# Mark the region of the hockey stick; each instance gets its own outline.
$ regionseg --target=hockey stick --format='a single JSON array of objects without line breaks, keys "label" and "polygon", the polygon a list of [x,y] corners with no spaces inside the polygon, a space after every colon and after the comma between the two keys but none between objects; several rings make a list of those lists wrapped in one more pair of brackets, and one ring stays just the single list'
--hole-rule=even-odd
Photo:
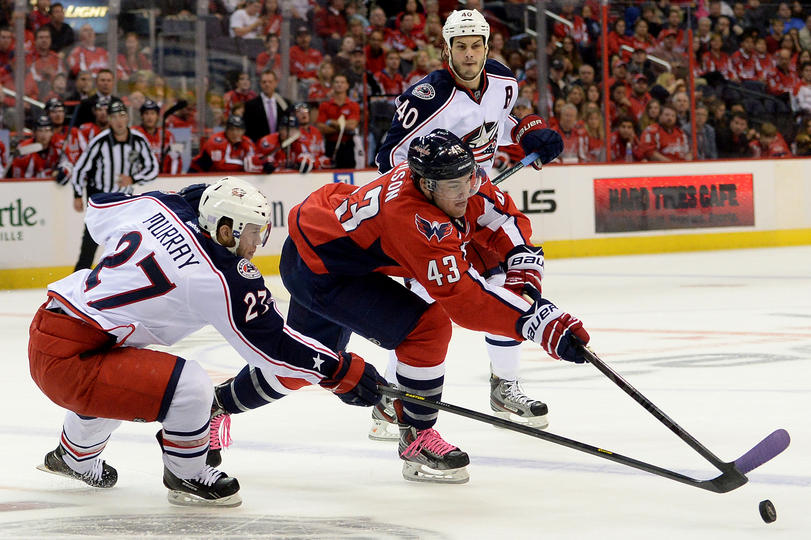
[{"label": "hockey stick", "polygon": [[[23,101],[25,102],[43,109],[45,108],[45,103],[34,99],[27,96],[23,96]],[[2,88],[2,92],[7,95],[16,99],[17,97],[17,93],[10,89],[6,88]]]},{"label": "hockey stick", "polygon": [[346,122],[344,115],[342,115],[338,118],[339,130],[339,136],[338,136],[332,158],[333,165],[334,165],[337,155],[340,144],[344,133]]},{"label": "hockey stick", "polygon": [[[16,154],[16,157],[21,157],[38,152],[42,151],[44,147],[41,143],[36,142],[23,146],[18,146],[13,154]],[[8,172],[15,157],[14,155],[9,155],[9,163],[6,165],[0,178],[5,178]]]},{"label": "hockey stick", "polygon": [[[722,477],[726,476],[730,481],[737,475],[741,476],[776,456],[788,447],[790,440],[788,432],[782,429],[777,430],[764,439],[761,443],[734,462],[728,463],[720,459],[642,394],[620,375],[597,356],[590,348],[583,346],[582,350],[587,360],[636,401],[675,434],[714,466],[723,472]],[[759,446],[764,446],[756,452]]]},{"label": "hockey stick", "polygon": [[750,471],[768,461],[784,450],[788,443],[788,434],[783,430],[778,430],[772,433],[734,462],[724,464],[723,473],[718,477],[708,480],[700,480],[648,463],[568,438],[472,410],[419,396],[386,386],[378,386],[380,392],[389,397],[447,412],[527,435],[560,445],[688,485],[717,493],[725,493],[744,485],[748,480],[744,473]]},{"label": "hockey stick", "polygon": [[180,99],[171,107],[165,112],[162,119],[161,132],[160,149],[159,170],[162,170],[165,151],[165,136],[166,122],[169,116],[173,115],[178,111],[187,107],[188,103],[185,99]]},{"label": "hockey stick", "polygon": [[501,173],[490,182],[494,185],[497,185],[505,180],[526,166],[532,163],[540,157],[539,152],[533,152],[511,167]]},{"label": "hockey stick", "polygon": [[291,134],[291,135],[281,142],[281,148],[284,149],[288,148],[290,145],[301,137],[301,133],[298,129]]}]

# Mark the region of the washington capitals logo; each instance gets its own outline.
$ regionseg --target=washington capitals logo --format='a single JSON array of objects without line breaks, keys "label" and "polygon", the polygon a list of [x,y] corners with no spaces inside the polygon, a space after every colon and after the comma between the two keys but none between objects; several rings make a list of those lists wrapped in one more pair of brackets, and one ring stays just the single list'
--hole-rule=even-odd
[{"label": "washington capitals logo", "polygon": [[446,222],[440,223],[435,221],[431,222],[415,214],[415,221],[417,228],[427,239],[430,243],[432,237],[436,237],[438,243],[451,234],[453,229],[450,222]]}]

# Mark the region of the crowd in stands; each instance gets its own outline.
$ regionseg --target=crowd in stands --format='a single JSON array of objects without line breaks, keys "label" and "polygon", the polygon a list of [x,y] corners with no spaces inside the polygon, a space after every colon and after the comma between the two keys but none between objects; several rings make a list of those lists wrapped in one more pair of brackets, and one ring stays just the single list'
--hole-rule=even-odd
[{"label": "crowd in stands", "polygon": [[[280,92],[283,14],[280,0],[210,0],[209,11],[225,38],[260,45],[257,54],[247,54],[250,69],[231,72],[222,92],[212,83],[205,99],[207,110],[197,113],[193,91],[176,87],[152,69],[156,52],[144,48],[144,37],[124,27],[115,63],[89,24],[74,28],[65,23],[65,5],[39,0],[25,17],[25,96],[53,105],[48,112],[26,102],[24,119],[14,118],[14,98],[3,95],[2,126],[13,130],[45,128],[41,115],[61,109],[75,115],[81,143],[104,127],[104,99],[119,95],[130,108],[133,125],[140,123],[141,110],[164,112],[182,97],[190,105],[168,118],[167,127],[192,127],[200,153],[182,169],[215,170],[214,147],[206,143],[214,139],[244,146],[241,170],[266,172],[280,169],[357,168],[374,165],[374,154],[395,113],[394,97],[432,71],[443,67],[442,23],[451,10],[464,7],[480,9],[492,26],[488,56],[510,67],[520,82],[516,116],[540,112],[565,140],[561,163],[658,161],[811,155],[811,10],[801,1],[766,4],[759,1],[681,0],[610,2],[606,36],[601,32],[601,3],[596,0],[557,0],[545,4],[558,18],[548,18],[547,42],[539,45],[515,14],[532,1],[483,2],[479,0],[406,0],[378,2],[359,0],[290,0],[284,6],[290,17],[289,75],[294,83]],[[0,87],[15,91],[14,1],[0,0]],[[197,2],[166,2],[176,15],[192,17]],[[536,60],[539,46],[546,52],[547,80],[543,81]],[[608,81],[603,81],[603,36],[609,53]],[[506,147],[497,162],[504,166],[519,156]],[[52,129],[66,137],[67,126],[53,124]]]}]

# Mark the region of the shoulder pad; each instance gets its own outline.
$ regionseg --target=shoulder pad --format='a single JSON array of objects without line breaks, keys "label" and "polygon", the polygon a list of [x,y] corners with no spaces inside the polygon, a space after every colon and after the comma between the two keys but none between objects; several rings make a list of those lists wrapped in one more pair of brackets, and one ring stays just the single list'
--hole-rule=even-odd
[{"label": "shoulder pad", "polygon": [[491,74],[503,77],[509,77],[515,79],[515,75],[508,67],[497,61],[492,59],[488,59],[485,63],[485,73]]},{"label": "shoulder pad", "polygon": [[[439,103],[444,103],[453,90],[455,85],[451,76],[446,69],[432,71],[424,78],[410,87],[404,92],[403,96],[418,98],[419,100],[430,101],[436,100]],[[418,100],[409,100],[414,104]]]}]

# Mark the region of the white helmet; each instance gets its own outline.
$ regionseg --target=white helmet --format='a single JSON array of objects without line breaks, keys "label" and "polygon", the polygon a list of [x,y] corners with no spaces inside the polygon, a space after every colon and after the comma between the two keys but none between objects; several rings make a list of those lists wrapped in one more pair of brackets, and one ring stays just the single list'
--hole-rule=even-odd
[{"label": "white helmet", "polygon": [[208,232],[215,241],[219,243],[217,239],[217,225],[222,217],[233,219],[233,236],[236,242],[234,246],[226,248],[235,254],[239,244],[241,234],[247,224],[254,224],[260,227],[262,236],[262,245],[264,246],[270,231],[270,208],[266,198],[257,188],[250,183],[240,178],[234,177],[226,177],[207,187],[201,197],[198,210],[199,214],[198,220],[201,227]]},{"label": "white helmet", "polygon": [[490,27],[482,14],[478,11],[474,9],[466,10],[454,10],[447,18],[442,31],[443,38],[450,50],[453,37],[470,36],[482,36],[484,40],[484,45],[488,44],[490,32]]}]

